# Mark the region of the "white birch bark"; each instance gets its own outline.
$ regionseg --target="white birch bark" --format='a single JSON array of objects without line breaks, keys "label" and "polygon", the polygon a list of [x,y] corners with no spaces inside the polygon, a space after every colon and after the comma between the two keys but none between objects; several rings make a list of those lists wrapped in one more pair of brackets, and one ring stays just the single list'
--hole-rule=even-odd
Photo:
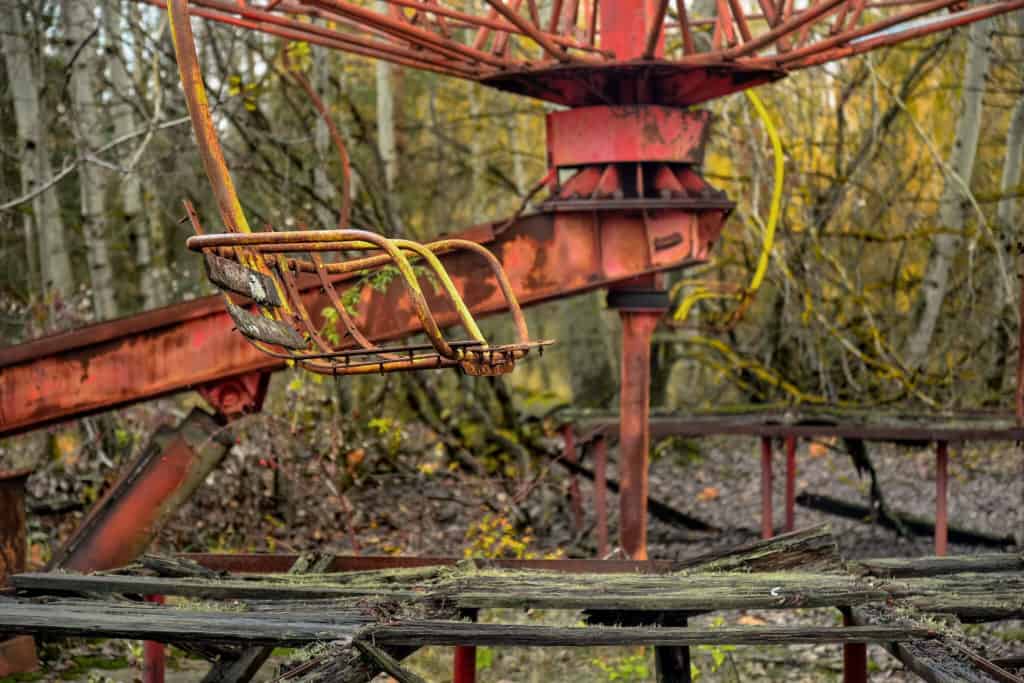
[{"label": "white birch bark", "polygon": [[[38,68],[41,61],[33,58],[32,43],[26,34],[27,28],[19,8],[12,1],[6,11],[7,25],[0,33],[0,46],[3,52],[13,104],[19,143],[18,151],[22,193],[29,192],[53,176],[46,136],[46,121],[40,112]],[[28,252],[27,256],[30,272],[35,280],[34,286],[41,286],[44,293],[53,293],[64,299],[74,291],[74,283],[69,254],[55,186],[33,197],[31,202],[32,212],[23,214]]]},{"label": "white birch bark", "polygon": [[507,118],[507,132],[509,144],[509,148],[512,155],[513,171],[513,178],[516,188],[516,193],[519,197],[523,197],[527,191],[527,181],[523,156],[519,148],[519,117],[514,114]]},{"label": "white birch bark", "polygon": [[939,209],[939,225],[945,230],[934,237],[919,296],[918,315],[914,330],[908,339],[906,357],[909,368],[918,369],[926,360],[949,285],[951,267],[961,247],[962,235],[969,206],[966,197],[971,180],[980,134],[984,88],[990,60],[993,25],[991,21],[982,21],[971,25],[968,35],[968,48],[962,87],[960,116],[957,122],[953,146],[945,170],[945,181]]},{"label": "white birch bark", "polygon": [[[1000,186],[1001,198],[997,207],[997,217],[1000,234],[1011,244],[1018,237],[1015,222],[1016,205],[1019,199],[1010,195],[1020,186],[1022,177],[1022,161],[1024,161],[1024,92],[1018,98],[1011,114],[1007,132],[1006,153]],[[1016,13],[1016,28],[1018,33],[1024,37],[1024,10]],[[1024,60],[1024,43],[1017,52],[1017,57]]]},{"label": "white birch bark", "polygon": [[470,221],[475,224],[481,220],[481,208],[485,202],[484,195],[486,188],[485,178],[486,166],[481,136],[480,118],[482,111],[480,96],[475,83],[467,83],[470,109],[470,139],[469,143],[470,155],[471,184],[470,201]]},{"label": "white birch bark", "polygon": [[[313,171],[314,189],[318,197],[322,198],[329,206],[317,203],[315,210],[319,229],[332,229],[338,226],[337,210],[331,210],[330,205],[340,202],[337,197],[337,193],[327,174],[328,161],[332,154],[332,148],[328,127],[322,116],[317,115],[314,133],[314,144],[317,162]],[[327,107],[326,89],[328,72],[325,63],[325,49],[312,49],[313,67],[313,86]]]},{"label": "white birch bark", "polygon": [[[376,85],[378,141],[378,150],[384,167],[386,187],[389,193],[394,191],[398,170],[394,112],[393,69],[391,64],[383,60],[376,60]],[[389,9],[388,3],[378,0],[377,9],[383,13],[387,13]]]},{"label": "white birch bark", "polygon": [[[135,258],[139,276],[138,284],[142,308],[146,310],[164,305],[164,288],[160,287],[156,277],[152,255],[150,226],[144,214],[142,187],[142,180],[138,171],[132,169],[124,176],[109,175],[109,179],[113,192],[108,192],[107,197],[113,205],[108,207],[108,216],[121,216],[121,226],[112,226],[112,232],[128,235],[135,246]],[[118,138],[132,133],[136,128],[137,124],[131,101],[135,96],[133,81],[126,68],[127,55],[121,37],[127,28],[122,18],[126,4],[111,0],[103,4],[110,81],[114,90],[108,111],[112,121],[114,137]],[[121,200],[120,215],[116,206],[118,196]],[[136,63],[136,68],[143,68],[142,63]]]},{"label": "white birch bark", "polygon": [[62,8],[69,45],[68,55],[70,72],[69,84],[71,124],[81,161],[77,168],[81,201],[81,217],[91,284],[94,313],[96,320],[110,319],[117,316],[113,267],[109,251],[104,199],[106,172],[97,164],[89,160],[93,151],[101,146],[104,138],[100,115],[101,111],[95,76],[98,66],[98,55],[94,43],[98,20],[95,1],[89,0],[63,0]]}]

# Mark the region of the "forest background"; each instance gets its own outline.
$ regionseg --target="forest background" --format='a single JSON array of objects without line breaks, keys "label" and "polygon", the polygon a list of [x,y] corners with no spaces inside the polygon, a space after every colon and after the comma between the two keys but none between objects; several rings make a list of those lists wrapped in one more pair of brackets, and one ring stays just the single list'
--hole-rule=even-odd
[{"label": "forest background", "polygon": [[[655,335],[653,403],[655,410],[683,411],[754,404],[859,406],[875,410],[997,408],[1012,407],[1019,305],[1018,253],[1024,184],[1024,12],[793,75],[758,91],[782,139],[785,172],[781,210],[765,279],[756,292],[747,290],[764,245],[774,177],[772,148],[764,122],[742,93],[713,102],[714,124],[704,175],[739,203],[709,263],[671,277],[673,309]],[[209,223],[216,214],[193,141],[163,11],[125,0],[0,0],[2,55],[0,66],[0,339],[5,345],[211,293],[196,257],[185,250],[182,199],[192,200]],[[513,214],[545,170],[543,119],[550,105],[489,90],[469,83],[305,45],[291,47],[289,63],[305,72],[343,132],[353,162],[353,225],[386,234],[422,240]],[[368,438],[386,454],[393,430],[424,425],[450,459],[469,448],[492,459],[489,469],[525,478],[530,460],[522,451],[524,417],[547,418],[560,407],[615,410],[618,385],[618,317],[597,293],[535,307],[528,317],[534,336],[561,342],[504,381],[474,381],[448,373],[324,382],[289,370],[275,380],[267,429],[307,430],[312,447],[348,460]],[[212,108],[243,203],[255,224],[287,228],[331,227],[337,220],[339,167],[324,124],[284,71],[283,43],[264,35],[196,22]],[[105,473],[135,451],[157,424],[175,422],[194,395],[5,441],[0,451],[7,464],[63,468],[80,461],[98,462]]]}]

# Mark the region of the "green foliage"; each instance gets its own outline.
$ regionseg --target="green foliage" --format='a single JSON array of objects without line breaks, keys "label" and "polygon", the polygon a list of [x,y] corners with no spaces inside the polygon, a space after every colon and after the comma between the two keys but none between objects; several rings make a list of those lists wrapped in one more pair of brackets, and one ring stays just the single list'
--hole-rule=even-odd
[{"label": "green foliage", "polygon": [[[394,280],[401,277],[401,273],[396,266],[388,265],[369,271],[363,271],[359,280],[352,286],[345,290],[340,298],[346,310],[353,316],[358,314],[358,305],[363,292],[366,287],[380,293],[386,292]],[[418,279],[427,281],[436,289],[438,285],[437,278],[433,271],[421,264],[412,263],[412,270]]]},{"label": "green foliage", "polygon": [[[728,659],[731,653],[737,649],[735,645],[700,645],[690,650],[695,655],[691,661],[691,680],[696,681],[702,676],[703,672],[696,660],[710,659],[708,667],[710,673],[717,673]],[[716,616],[709,626],[714,628],[723,626],[726,622],[722,616]]]},{"label": "green foliage", "polygon": [[476,649],[476,668],[478,672],[483,672],[489,669],[493,666],[495,655],[494,650],[489,647],[483,646]]},{"label": "green foliage", "polygon": [[647,648],[642,648],[637,653],[611,658],[604,657],[592,659],[591,663],[604,674],[607,681],[646,681],[650,679],[650,670],[648,662],[649,657]]}]

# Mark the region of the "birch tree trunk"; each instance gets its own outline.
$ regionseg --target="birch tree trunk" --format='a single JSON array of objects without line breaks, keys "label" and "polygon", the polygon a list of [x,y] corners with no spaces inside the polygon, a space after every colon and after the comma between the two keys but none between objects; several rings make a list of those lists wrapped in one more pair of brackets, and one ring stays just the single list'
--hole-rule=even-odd
[{"label": "birch tree trunk", "polygon": [[[1000,186],[1001,198],[997,207],[997,217],[1000,233],[1011,247],[1019,237],[1015,224],[1015,213],[1016,205],[1019,200],[1012,195],[1021,184],[1022,174],[1022,161],[1024,161],[1024,93],[1020,93],[1010,116],[1006,145],[1007,152],[1005,157]],[[1024,11],[1016,12],[1015,20],[1017,33],[1024,37]],[[1024,44],[1019,44],[1016,52],[1019,59],[1024,60]]]},{"label": "birch tree trunk", "polygon": [[[143,285],[143,297],[147,288],[153,292],[152,303],[145,302],[146,308],[163,306],[172,301],[175,295],[168,267],[168,254],[166,232],[161,205],[155,189],[141,186],[142,213],[145,224],[138,227],[145,231],[146,253],[141,253],[144,249],[140,244],[136,250],[136,257],[140,265],[147,262],[145,278],[149,281]],[[148,35],[153,36],[154,30],[146,26],[138,2],[126,2],[129,19],[128,23],[133,35],[133,62],[136,68],[137,91],[152,93],[156,101],[162,101],[162,84],[159,66],[156,61],[143,71],[146,58],[143,48]],[[165,24],[161,23],[155,31],[159,36],[164,33]]]},{"label": "birch tree trunk", "polygon": [[[143,212],[142,182],[139,173],[132,169],[130,173],[121,177],[109,175],[110,185],[114,191],[106,193],[111,205],[107,210],[108,216],[120,218],[122,224],[111,226],[113,234],[126,234],[135,247],[135,256],[141,305],[144,311],[164,305],[164,290],[158,284],[152,256],[150,227]],[[126,54],[120,37],[127,28],[123,19],[124,3],[109,0],[103,4],[104,26],[108,43],[108,59],[110,79],[114,90],[108,111],[112,121],[114,138],[119,138],[134,132],[137,124],[131,101],[135,96],[133,81],[126,68]],[[119,213],[116,199],[119,195],[121,200]],[[137,63],[135,68],[142,68],[142,63]]]},{"label": "birch tree trunk", "polygon": [[[378,143],[378,149],[384,168],[386,188],[389,194],[393,192],[397,178],[398,171],[394,113],[393,68],[391,64],[383,60],[376,60],[376,84]],[[389,9],[388,3],[378,0],[377,7],[378,11],[387,13]]]},{"label": "birch tree trunk", "polygon": [[117,317],[114,283],[114,274],[107,239],[107,219],[104,209],[105,172],[90,159],[93,151],[101,146],[104,139],[100,116],[100,107],[95,76],[98,65],[98,55],[92,41],[96,39],[97,28],[96,3],[92,0],[63,0],[62,9],[70,48],[68,53],[70,74],[69,84],[71,123],[80,160],[77,171],[80,187],[82,224],[91,284],[95,318],[99,321]]},{"label": "birch tree trunk", "polygon": [[990,60],[993,24],[990,20],[971,24],[968,36],[968,48],[962,88],[960,117],[957,122],[953,146],[945,171],[945,181],[939,209],[939,225],[945,230],[934,237],[919,296],[918,311],[915,327],[907,342],[906,362],[912,370],[920,368],[925,362],[949,286],[951,266],[960,249],[968,205],[965,199],[970,186],[980,131],[985,80]]},{"label": "birch tree trunk", "polygon": [[[329,204],[336,202],[340,204],[335,187],[330,181],[327,172],[328,160],[332,153],[328,127],[322,116],[317,116],[314,134],[314,143],[317,163],[313,170],[314,189],[317,195]],[[325,50],[315,48],[312,52],[314,80],[312,84],[318,94],[326,103],[327,69],[325,63]],[[324,229],[347,227],[338,225],[337,211],[318,203],[314,211],[318,222],[317,228]]]},{"label": "birch tree trunk", "polygon": [[522,197],[527,193],[527,181],[525,167],[522,154],[519,145],[519,117],[514,114],[507,118],[507,132],[510,152],[512,156],[513,168],[513,179],[515,183],[517,196]]},{"label": "birch tree trunk", "polygon": [[482,220],[481,209],[486,201],[483,194],[487,191],[485,179],[486,166],[481,136],[480,118],[482,111],[480,96],[475,83],[466,83],[469,90],[468,96],[470,108],[470,138],[469,142],[471,179],[470,204],[470,222],[474,224]]},{"label": "birch tree trunk", "polygon": [[[3,52],[13,104],[20,147],[18,151],[22,193],[31,192],[53,176],[46,137],[46,123],[40,111],[37,71],[40,61],[33,58],[32,42],[26,34],[27,28],[19,7],[11,3],[7,13],[7,25],[0,33],[0,46]],[[69,254],[55,188],[50,188],[31,199],[31,212],[24,213],[24,226],[28,251],[27,256],[33,288],[41,286],[44,296],[50,292],[63,299],[73,292],[74,285]]]}]

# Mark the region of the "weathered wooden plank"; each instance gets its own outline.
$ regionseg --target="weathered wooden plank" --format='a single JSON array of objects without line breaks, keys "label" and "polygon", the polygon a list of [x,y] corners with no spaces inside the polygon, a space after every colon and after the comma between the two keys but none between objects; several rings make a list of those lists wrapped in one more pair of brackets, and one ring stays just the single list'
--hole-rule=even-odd
[{"label": "weathered wooden plank", "polygon": [[322,641],[350,641],[375,620],[357,611],[296,615],[283,618],[270,614],[251,614],[243,612],[190,610],[148,604],[128,605],[102,601],[64,600],[48,603],[19,600],[0,599],[0,629],[6,632],[40,634],[64,637],[73,636],[106,637],[148,640],[163,642],[232,642],[299,645]]},{"label": "weathered wooden plank", "polygon": [[[251,680],[271,655],[274,648],[270,646],[255,646],[246,648],[234,657],[223,657],[213,663],[210,670],[202,680],[202,683],[245,683]],[[307,553],[298,556],[288,573],[292,575],[321,572],[327,568],[332,556]]]},{"label": "weathered wooden plank", "polygon": [[17,589],[34,592],[156,594],[223,600],[353,599],[364,598],[450,605],[458,609],[499,608],[657,610],[776,609],[860,604],[885,600],[890,595],[878,587],[847,576],[831,574],[762,574],[738,573],[650,575],[561,574],[550,572],[469,571],[436,580],[412,583],[331,584],[329,575],[302,577],[254,577],[249,580],[216,580],[127,576],[29,573],[11,577]]},{"label": "weathered wooden plank", "polygon": [[205,253],[204,259],[207,275],[209,280],[223,289],[245,296],[262,305],[279,307],[282,303],[273,279],[268,275],[250,269],[232,260],[221,257],[211,253]]},{"label": "weathered wooden plank", "polygon": [[155,594],[229,600],[335,600],[340,609],[353,606],[358,599],[401,602],[458,609],[514,608],[620,611],[705,611],[735,609],[781,609],[855,605],[901,598],[921,611],[949,613],[974,621],[1024,617],[1024,572],[965,573],[897,579],[883,579],[834,573],[704,572],[697,568],[676,574],[568,574],[555,572],[478,570],[473,567],[440,573],[418,569],[406,574],[395,571],[363,581],[327,574],[282,577],[254,576],[247,579],[219,580],[110,575],[23,574],[12,577],[16,589],[33,592]]},{"label": "weathered wooden plank", "polygon": [[247,338],[281,346],[292,349],[304,349],[308,346],[299,333],[286,324],[253,314],[238,306],[229,303],[226,308],[237,328]]},{"label": "weathered wooden plank", "polygon": [[706,629],[662,627],[562,627],[424,620],[383,624],[370,629],[361,637],[380,645],[457,646],[588,647],[648,645],[661,646],[810,644],[837,643],[868,643],[899,642],[932,638],[936,634],[926,628],[853,626],[848,627],[719,627]]},{"label": "weathered wooden plank", "polygon": [[725,551],[716,551],[676,563],[674,571],[686,570],[694,572],[766,572],[790,570],[798,570],[803,572],[822,571],[839,571],[843,568],[837,545],[828,524],[822,524],[761,540]]},{"label": "weathered wooden plank", "polygon": [[847,568],[855,574],[866,576],[887,577],[924,577],[966,572],[1004,572],[1024,570],[1024,554],[1012,553],[991,553],[971,556],[937,556],[914,558],[882,558],[853,561],[847,563]]},{"label": "weathered wooden plank", "polygon": [[386,652],[369,642],[358,640],[353,644],[365,657],[371,660],[384,672],[399,683],[427,683],[424,679],[403,668],[397,660]]}]

